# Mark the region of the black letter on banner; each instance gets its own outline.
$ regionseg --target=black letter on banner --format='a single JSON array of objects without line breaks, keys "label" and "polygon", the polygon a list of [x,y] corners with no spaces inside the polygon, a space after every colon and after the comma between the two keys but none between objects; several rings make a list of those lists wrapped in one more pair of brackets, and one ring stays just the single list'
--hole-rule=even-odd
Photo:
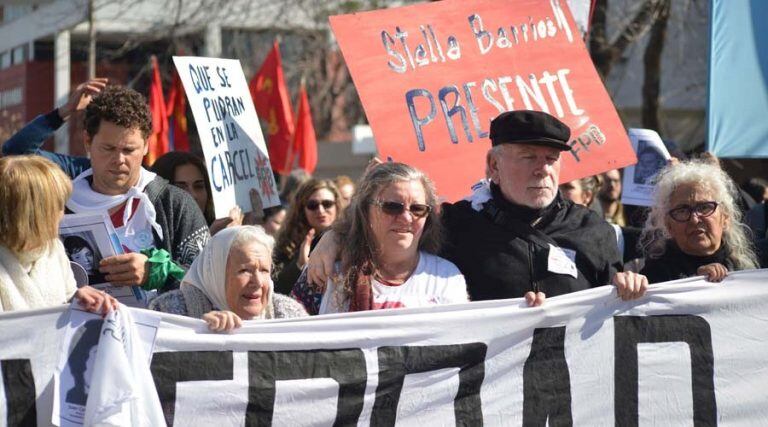
[{"label": "black letter on banner", "polygon": [[320,378],[331,378],[339,384],[339,392],[334,426],[356,425],[363,406],[363,401],[367,379],[366,363],[363,352],[358,349],[340,349],[336,350],[278,351],[248,352],[249,376],[249,400],[246,413],[245,426],[271,426],[273,414],[277,381]]},{"label": "black letter on banner", "polygon": [[639,422],[638,405],[638,360],[637,343],[686,342],[690,349],[692,383],[693,425],[717,425],[717,413],[714,386],[714,360],[710,327],[706,320],[698,316],[688,315],[662,315],[658,316],[614,316],[615,368],[614,379],[615,383],[614,400],[615,422],[617,426],[637,426]]},{"label": "black letter on banner", "polygon": [[154,353],[151,364],[151,371],[168,427],[173,426],[175,412],[176,386],[178,382],[197,381],[217,381],[233,379],[233,359],[231,351],[182,351],[178,352],[164,352]]},{"label": "black letter on banner", "polygon": [[534,330],[530,353],[524,365],[523,378],[524,383],[523,420],[523,426],[536,426],[555,425],[559,426],[572,425],[570,378],[568,367],[564,352],[564,345],[566,328],[564,327],[538,328]]},{"label": "black letter on banner", "polygon": [[485,375],[484,365],[487,348],[485,343],[467,343],[469,344],[425,346],[379,347],[378,352],[379,380],[372,415],[371,426],[395,426],[397,409],[404,380],[406,375],[448,368],[459,368],[459,386],[454,402],[455,425],[482,425],[483,421],[480,391]]},{"label": "black letter on banner", "polygon": [[10,359],[0,361],[2,368],[2,374],[5,391],[6,409],[7,413],[6,422],[7,426],[36,426],[37,417],[36,412],[36,393],[33,373],[32,372],[30,360],[26,359]]}]

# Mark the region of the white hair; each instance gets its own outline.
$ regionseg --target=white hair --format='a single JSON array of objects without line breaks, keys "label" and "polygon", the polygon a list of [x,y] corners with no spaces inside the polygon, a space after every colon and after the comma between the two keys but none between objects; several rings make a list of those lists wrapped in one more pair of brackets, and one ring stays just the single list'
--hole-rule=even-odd
[{"label": "white hair", "polygon": [[729,250],[728,258],[737,270],[757,268],[758,264],[747,226],[742,223],[742,214],[736,203],[739,194],[736,186],[727,173],[717,166],[701,160],[692,160],[665,167],[655,178],[656,186],[653,197],[653,203],[640,238],[640,243],[646,255],[651,258],[659,258],[664,254],[667,241],[672,238],[666,226],[666,217],[670,207],[670,199],[676,189],[684,185],[690,185],[710,194],[728,223],[723,232],[723,244],[726,244]]},{"label": "white hair", "polygon": [[246,244],[255,243],[260,244],[266,248],[271,256],[275,245],[275,241],[273,237],[267,234],[263,227],[254,225],[243,226],[237,227],[237,233],[232,243],[231,248],[237,247],[241,247]]}]

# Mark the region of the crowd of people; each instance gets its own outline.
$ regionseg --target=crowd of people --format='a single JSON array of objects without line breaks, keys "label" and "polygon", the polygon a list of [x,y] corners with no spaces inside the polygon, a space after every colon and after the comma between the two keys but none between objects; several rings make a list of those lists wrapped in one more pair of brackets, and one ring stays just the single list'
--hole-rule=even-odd
[{"label": "crowd of people", "polygon": [[[643,182],[655,185],[653,206],[631,211],[621,203],[622,171],[614,170],[559,185],[563,152],[570,150],[571,129],[552,115],[535,111],[509,111],[492,120],[485,176],[461,202],[441,203],[435,186],[426,174],[404,163],[372,161],[358,182],[342,176],[334,180],[318,179],[297,171],[283,181],[280,206],[263,209],[257,191],[251,191],[252,206],[233,208],[225,219],[216,219],[205,164],[199,156],[184,152],[168,152],[147,169],[142,165],[153,123],[144,97],[129,88],[107,85],[106,79],[93,79],[77,87],[65,105],[35,119],[2,145],[0,177],[0,311],[42,308],[77,300],[87,310],[104,313],[117,307],[117,301],[103,290],[75,285],[70,259],[115,286],[139,286],[155,295],[149,303],[150,309],[203,319],[213,331],[230,331],[246,320],[287,318],[321,314],[436,305],[505,298],[524,298],[526,306],[542,306],[547,298],[600,286],[615,286],[620,299],[641,298],[650,284],[700,275],[719,283],[729,272],[766,266],[767,181],[753,178],[747,189],[760,203],[745,204],[745,194],[712,157],[668,162],[659,173],[643,169]],[[117,234],[124,254],[94,258],[76,238],[61,243],[57,232],[64,213],[106,213]],[[43,141],[74,115],[83,115],[86,158],[42,151]]]}]

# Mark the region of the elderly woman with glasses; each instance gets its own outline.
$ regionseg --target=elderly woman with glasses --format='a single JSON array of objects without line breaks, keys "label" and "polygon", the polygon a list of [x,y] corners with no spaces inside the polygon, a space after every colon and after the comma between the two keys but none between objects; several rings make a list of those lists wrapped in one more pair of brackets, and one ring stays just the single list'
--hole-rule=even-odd
[{"label": "elderly woman with glasses", "polygon": [[435,211],[438,202],[432,182],[420,171],[402,163],[385,163],[368,171],[361,181],[345,215],[333,228],[344,244],[340,254],[341,260],[326,286],[319,309],[319,314],[405,307],[417,307],[468,301],[465,279],[455,265],[437,256],[442,240],[442,225]]},{"label": "elderly woman with glasses", "polygon": [[[704,275],[709,282],[720,282],[729,271],[757,268],[758,263],[739,210],[736,204],[738,194],[735,184],[720,167],[700,161],[689,161],[666,167],[658,176],[653,204],[640,239],[646,258],[646,264],[641,273],[647,277],[648,282],[655,283],[699,275]],[[628,299],[644,294],[644,287],[623,287],[619,285],[619,294]]]}]

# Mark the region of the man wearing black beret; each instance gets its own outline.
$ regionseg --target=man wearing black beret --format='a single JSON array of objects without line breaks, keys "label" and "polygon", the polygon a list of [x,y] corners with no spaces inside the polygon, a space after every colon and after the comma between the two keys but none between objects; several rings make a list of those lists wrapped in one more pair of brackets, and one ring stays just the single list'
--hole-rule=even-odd
[{"label": "man wearing black beret", "polygon": [[[565,199],[557,192],[561,163],[561,152],[569,150],[570,129],[558,119],[544,112],[522,110],[502,113],[491,122],[490,135],[492,146],[487,155],[486,173],[491,184],[475,186],[473,194],[463,201],[442,204],[442,219],[447,232],[447,242],[441,254],[456,265],[465,277],[472,301],[525,297],[530,306],[540,305],[545,298],[609,284],[611,280],[621,280],[630,292],[647,285],[639,275],[615,275],[623,269],[613,228],[593,211]],[[321,252],[310,260],[309,278],[315,283],[324,283],[334,259],[326,255],[325,245],[321,242]]]},{"label": "man wearing black beret", "polygon": [[510,111],[501,114],[491,122],[490,135],[492,146],[487,156],[487,170],[491,181],[489,187],[477,189],[468,200],[443,205],[443,220],[448,232],[448,243],[442,255],[457,265],[466,278],[471,300],[480,300],[526,297],[530,305],[540,305],[545,296],[554,296],[608,284],[622,266],[614,232],[611,226],[592,211],[563,198],[557,191],[561,164],[561,152],[569,150],[570,129],[558,119],[546,113],[535,111]]}]

